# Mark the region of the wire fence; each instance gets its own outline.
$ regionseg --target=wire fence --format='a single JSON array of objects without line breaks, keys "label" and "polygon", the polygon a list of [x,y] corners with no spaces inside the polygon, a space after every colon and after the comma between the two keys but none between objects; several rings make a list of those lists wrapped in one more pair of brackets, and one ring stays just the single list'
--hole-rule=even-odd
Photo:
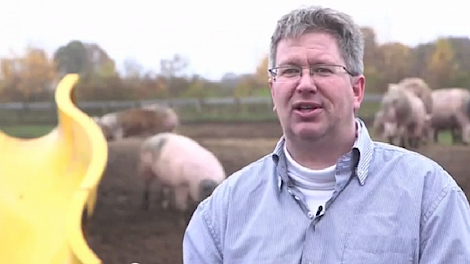
[{"label": "wire fence", "polygon": [[[244,98],[228,97],[222,98],[196,98],[184,99],[162,100],[122,101],[98,101],[78,102],[77,107],[90,116],[100,116],[110,112],[113,112],[135,107],[141,107],[153,104],[159,104],[172,107],[178,114],[182,122],[208,122],[212,121],[216,122],[270,120],[275,120],[276,117],[272,110],[273,106],[271,98],[265,97],[248,97]],[[38,102],[26,103],[22,102],[4,103],[0,103],[0,126],[29,125],[53,125],[57,124],[57,111],[55,102]],[[366,95],[358,115],[368,120],[377,111],[379,103],[381,99],[381,95]]]}]

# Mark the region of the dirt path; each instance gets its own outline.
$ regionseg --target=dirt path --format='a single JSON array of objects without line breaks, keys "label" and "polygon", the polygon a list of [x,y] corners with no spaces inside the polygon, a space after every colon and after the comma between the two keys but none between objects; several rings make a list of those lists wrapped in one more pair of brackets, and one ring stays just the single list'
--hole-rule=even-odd
[{"label": "dirt path", "polygon": [[[137,153],[141,140],[135,139],[109,144],[109,156],[107,169],[100,185],[96,212],[90,224],[89,243],[91,247],[106,264],[129,264],[135,262],[142,264],[170,264],[181,263],[181,246],[184,229],[174,227],[174,217],[168,213],[163,213],[153,207],[150,212],[144,212],[140,210],[141,195],[141,184],[135,176],[135,170]],[[267,122],[259,123],[218,124],[190,125],[182,127],[180,132],[196,139],[216,154],[222,162],[228,174],[232,173],[253,161],[271,152],[281,132],[278,123]],[[424,154],[436,159],[440,163],[454,176],[467,193],[470,193],[470,179],[468,165],[468,159],[470,152],[470,147],[458,146],[449,147],[445,146],[436,146],[423,150]]]}]

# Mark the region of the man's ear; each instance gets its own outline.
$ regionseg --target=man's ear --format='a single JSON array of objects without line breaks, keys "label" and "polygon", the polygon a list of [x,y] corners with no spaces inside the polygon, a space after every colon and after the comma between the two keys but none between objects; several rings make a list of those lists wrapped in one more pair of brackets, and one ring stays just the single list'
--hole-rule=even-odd
[{"label": "man's ear", "polygon": [[353,102],[354,111],[357,112],[360,107],[364,97],[365,89],[365,77],[364,75],[361,75],[353,77],[352,90],[353,88],[354,104]]},{"label": "man's ear", "polygon": [[268,83],[272,99],[274,107],[273,105],[273,112],[276,112],[276,107],[274,97],[275,99],[275,90],[273,88],[273,78],[271,77],[268,78]]}]

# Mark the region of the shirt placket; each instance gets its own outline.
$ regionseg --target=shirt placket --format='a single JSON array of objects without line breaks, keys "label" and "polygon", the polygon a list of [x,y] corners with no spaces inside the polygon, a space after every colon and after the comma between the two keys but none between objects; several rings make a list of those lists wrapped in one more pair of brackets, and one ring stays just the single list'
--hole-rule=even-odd
[{"label": "shirt placket", "polygon": [[[286,187],[289,194],[293,197],[304,213],[310,220],[309,224],[306,229],[305,240],[303,246],[301,264],[312,264],[317,263],[314,259],[319,259],[320,253],[322,250],[321,238],[318,238],[315,231],[316,225],[320,220],[325,211],[328,209],[341,192],[347,185],[354,176],[356,176],[356,172],[359,158],[357,153],[353,153],[352,160],[348,160],[352,163],[352,170],[351,170],[347,181],[342,183],[338,188],[335,187],[336,190],[331,198],[326,202],[324,207],[320,208],[315,212],[309,209],[306,202],[305,197],[297,187],[293,185],[289,178]],[[288,172],[282,163],[281,167],[283,173]]]}]

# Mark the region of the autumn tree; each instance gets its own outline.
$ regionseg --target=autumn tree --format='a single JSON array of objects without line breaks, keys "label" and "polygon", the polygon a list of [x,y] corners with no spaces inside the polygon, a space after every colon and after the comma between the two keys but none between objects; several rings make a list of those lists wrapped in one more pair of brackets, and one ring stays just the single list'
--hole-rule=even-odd
[{"label": "autumn tree", "polygon": [[454,61],[459,65],[459,69],[456,73],[454,77],[454,81],[453,82],[454,86],[462,87],[466,87],[470,88],[470,37],[448,37],[447,40],[451,45],[452,50],[454,54]]},{"label": "autumn tree", "polygon": [[250,74],[247,74],[240,76],[238,82],[233,91],[233,96],[238,97],[246,97],[251,96],[255,93],[254,92],[259,84],[259,80],[257,79],[256,75]]},{"label": "autumn tree", "polygon": [[137,79],[141,78],[143,73],[144,73],[144,69],[142,65],[134,59],[131,59],[129,58],[124,61],[124,72],[123,77],[127,79]]},{"label": "autumn tree", "polygon": [[268,66],[269,60],[268,55],[265,55],[257,66],[256,69],[256,73],[255,71],[256,78],[260,86],[266,86],[268,79]]},{"label": "autumn tree", "polygon": [[111,77],[119,77],[114,59],[111,58],[108,53],[97,44],[93,43],[85,43],[85,47],[87,51],[87,55],[89,64],[89,68],[93,74],[104,78]]},{"label": "autumn tree", "polygon": [[114,60],[110,58],[106,51],[104,50],[98,45],[94,43],[84,43],[80,41],[74,40],[57,49],[54,54],[54,60],[57,66],[57,72],[63,75],[70,73],[77,73],[87,77],[91,77],[95,76],[102,77],[113,77],[117,76],[117,72]]},{"label": "autumn tree", "polygon": [[175,54],[171,59],[164,59],[160,61],[160,74],[164,77],[166,81],[165,85],[168,91],[168,95],[172,98],[176,97],[187,89],[188,85],[184,86],[184,72],[187,68],[189,64],[189,60],[179,54]]},{"label": "autumn tree", "polygon": [[59,47],[54,53],[53,57],[56,64],[56,70],[60,75],[64,75],[70,73],[82,74],[89,71],[89,63],[86,49],[84,44],[80,41],[75,40],[70,42],[64,46]]},{"label": "autumn tree", "polygon": [[395,83],[406,77],[411,77],[411,69],[410,65],[411,59],[411,51],[409,47],[400,43],[395,42],[384,44],[378,47],[377,53],[376,64],[376,72],[374,72],[377,78],[380,78],[380,82],[378,82],[379,88],[378,86],[376,91],[385,92],[388,83]]},{"label": "autumn tree", "polygon": [[8,58],[2,58],[0,63],[2,83],[2,91],[7,92],[14,93],[13,91],[22,95],[22,100],[29,102],[35,99],[34,97],[48,92],[54,89],[55,71],[55,66],[53,61],[43,49],[29,45],[26,48],[24,55],[11,54]]},{"label": "autumn tree", "polygon": [[265,55],[259,63],[256,68],[254,74],[245,74],[234,79],[235,83],[235,86],[233,91],[233,95],[237,97],[242,97],[253,96],[262,93],[266,94],[268,91],[268,64],[269,62],[268,55]]},{"label": "autumn tree", "polygon": [[114,61],[105,50],[95,43],[85,43],[74,39],[65,45],[58,48],[54,53],[54,60],[57,66],[58,78],[62,78],[66,73],[75,73],[80,74],[77,92],[77,96],[82,99],[87,98],[98,98],[102,99],[111,96],[112,98],[121,97],[131,99],[133,98],[131,89],[127,89],[119,75]]},{"label": "autumn tree", "polygon": [[374,30],[370,27],[362,27],[361,30],[364,40],[364,55],[363,59],[365,67],[365,68],[370,67],[374,67],[375,65],[375,61],[377,57],[378,53],[378,47],[376,39],[376,34]]},{"label": "autumn tree", "polygon": [[[124,70],[122,75],[117,72],[116,63],[106,51],[96,43],[86,43],[79,40],[72,40],[56,50],[51,57],[42,49],[29,45],[23,54],[12,53],[0,59],[0,101],[27,101],[50,100],[52,92],[62,77],[68,73],[77,73],[81,75],[76,89],[81,96],[80,100],[119,100],[152,99],[187,97],[234,96],[240,97],[253,96],[268,96],[268,54],[264,55],[251,73],[245,74],[226,73],[220,81],[209,81],[198,75],[188,76],[186,70],[190,61],[179,53],[169,58],[160,60],[160,72],[145,71],[143,66],[136,60],[128,59],[124,60]],[[448,37],[410,47],[398,42],[378,44],[375,30],[369,27],[361,28],[364,39],[364,72],[367,78],[366,91],[374,93],[384,93],[388,83],[397,82],[406,77],[418,77],[423,79],[433,88],[456,86],[470,88],[470,37]]]},{"label": "autumn tree", "polygon": [[182,97],[191,98],[204,98],[206,94],[204,92],[204,86],[206,82],[202,77],[198,75],[194,75],[189,82],[189,86],[187,90],[182,93]]},{"label": "autumn tree", "polygon": [[437,88],[442,88],[452,86],[455,79],[455,77],[459,70],[459,66],[455,59],[454,53],[450,44],[448,40],[440,38],[436,42],[435,50],[432,55],[428,59],[428,66],[426,76],[428,81],[432,87]]},{"label": "autumn tree", "polygon": [[381,73],[378,68],[379,56],[380,52],[378,49],[378,45],[376,39],[376,34],[374,30],[370,27],[362,27],[361,30],[364,40],[364,55],[363,59],[364,65],[364,73],[367,78],[367,87],[366,92],[377,92],[377,89],[380,89],[383,84],[381,81],[383,78]]}]

